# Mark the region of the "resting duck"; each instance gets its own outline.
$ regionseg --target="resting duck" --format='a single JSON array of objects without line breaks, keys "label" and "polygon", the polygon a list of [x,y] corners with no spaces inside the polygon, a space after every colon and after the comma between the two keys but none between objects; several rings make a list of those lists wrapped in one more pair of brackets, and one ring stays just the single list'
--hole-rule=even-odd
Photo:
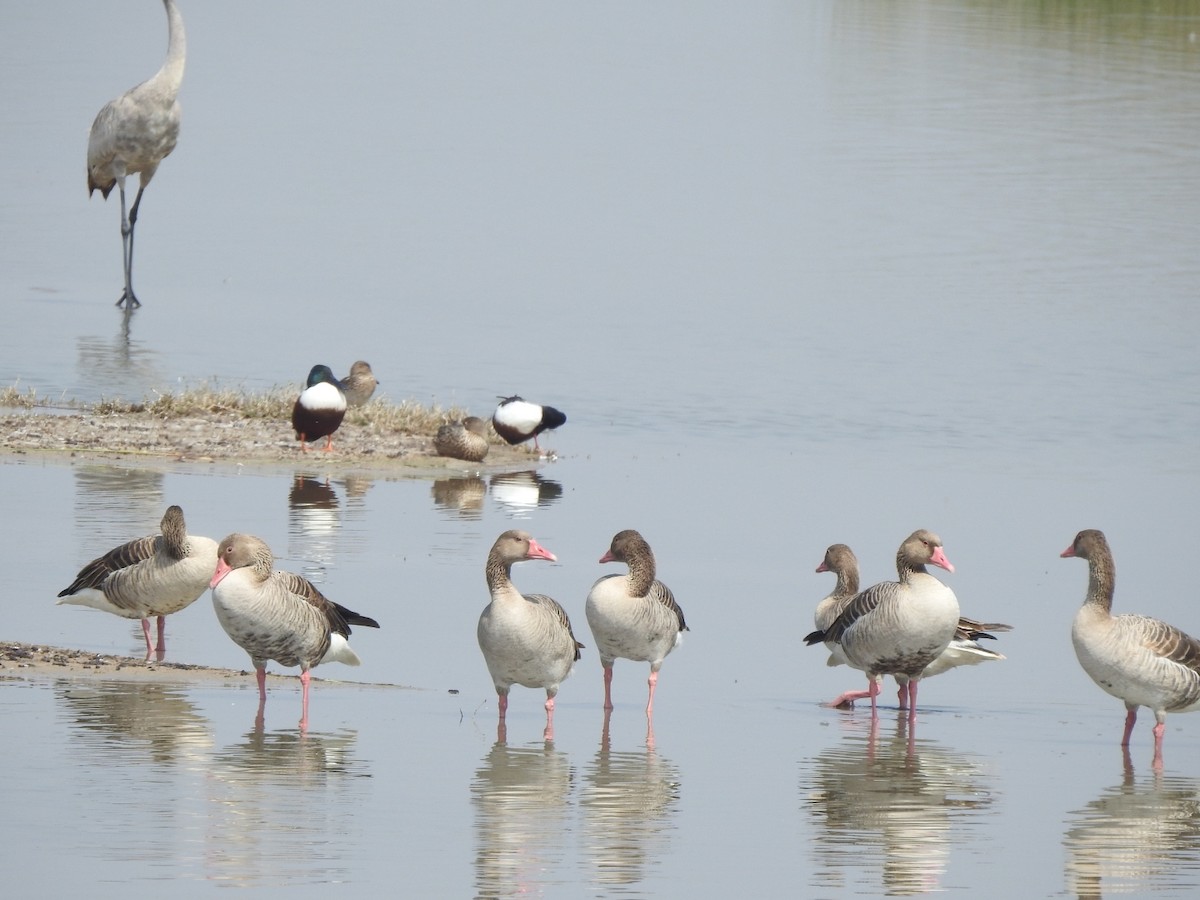
[{"label": "resting duck", "polygon": [[[161,533],[140,538],[118,546],[84,566],[70,586],[58,593],[58,604],[73,604],[87,606],[131,619],[140,619],[146,642],[148,660],[154,653],[161,662],[165,654],[165,617],[186,608],[206,590],[217,564],[217,543],[210,538],[188,534],[182,508],[173,504],[166,511],[160,523]],[[151,640],[149,617],[157,617],[157,648]]]},{"label": "resting duck", "polygon": [[[985,661],[1006,659],[1003,655],[984,647],[977,642],[981,639],[995,639],[991,632],[1008,632],[1012,626],[1000,623],[983,623],[961,616],[955,636],[948,646],[922,673],[921,678],[928,678],[958,666],[978,664]],[[818,631],[822,632],[829,628],[858,592],[859,570],[857,559],[850,548],[844,544],[830,545],[815,572],[833,572],[837,577],[834,591],[819,603],[814,614],[814,622]],[[828,705],[837,708],[851,708],[855,700],[870,697],[870,691],[846,691]],[[832,666],[849,664],[839,643],[825,641],[830,653],[827,665]],[[902,675],[896,677],[899,687],[898,697],[901,709],[907,708],[908,693],[906,686],[908,679]]]},{"label": "resting duck", "polygon": [[917,686],[926,667],[936,660],[953,640],[959,626],[959,606],[953,591],[927,573],[925,565],[932,564],[953,572],[953,567],[944,554],[940,538],[932,532],[918,529],[901,544],[896,559],[899,581],[880,583],[855,595],[829,627],[806,636],[806,643],[829,642],[840,644],[848,664],[867,673],[873,716],[877,715],[876,697],[881,687],[877,676],[888,674],[906,677],[901,687],[907,694],[909,717],[915,717]]},{"label": "resting duck", "polygon": [[544,431],[555,429],[566,423],[566,415],[553,407],[531,403],[515,395],[501,400],[492,417],[493,425],[497,433],[510,445],[516,445],[533,437],[536,450],[540,452],[537,436]]},{"label": "resting duck", "polygon": [[366,361],[358,360],[351,367],[349,374],[339,382],[349,407],[361,407],[369,400],[379,383],[373,374],[371,367]]},{"label": "resting duck", "polygon": [[607,575],[596,581],[586,599],[585,610],[590,629],[595,639],[604,673],[604,708],[612,711],[611,684],[615,659],[620,658],[649,662],[647,716],[652,715],[654,697],[659,671],[667,655],[682,642],[682,631],[689,630],[682,610],[668,587],[656,578],[655,557],[649,545],[638,531],[627,529],[617,533],[599,563],[622,562],[628,564],[628,573]]},{"label": "resting duck", "polygon": [[491,599],[480,615],[477,628],[477,639],[498,696],[499,721],[505,722],[509,690],[513,684],[546,690],[544,740],[552,740],[555,699],[561,682],[571,674],[584,646],[575,639],[567,613],[554,599],[542,594],[523,595],[511,581],[511,566],[517,562],[538,559],[555,561],[556,557],[523,531],[509,530],[499,536],[490,551],[485,566],[485,574]]},{"label": "resting duck", "polygon": [[267,662],[273,659],[285,667],[300,666],[302,690],[301,730],[308,727],[310,668],[325,662],[338,662],[355,667],[362,663],[348,642],[352,624],[378,628],[377,620],[363,616],[327,599],[308,579],[293,573],[273,570],[274,558],[269,546],[258,537],[234,532],[220,543],[215,573],[211,576],[212,598],[218,620],[230,638],[250,655],[256,674],[260,697],[256,723],[261,725],[266,702],[265,671]]},{"label": "resting duck", "polygon": [[458,423],[451,423],[440,426],[434,438],[435,452],[440,456],[475,462],[481,461],[488,455],[487,422],[479,417],[470,416]]},{"label": "resting duck", "polygon": [[1166,712],[1186,712],[1200,708],[1200,642],[1177,628],[1155,618],[1133,614],[1111,615],[1115,584],[1115,564],[1108,544],[1101,530],[1081,530],[1072,543],[1060,556],[1085,558],[1089,566],[1089,581],[1084,603],[1074,619],[1071,636],[1080,666],[1104,691],[1124,701],[1127,712],[1121,747],[1128,747],[1140,705],[1151,709],[1155,716],[1153,766],[1161,768]]},{"label": "resting duck", "polygon": [[294,403],[292,415],[292,424],[303,451],[308,452],[307,442],[326,436],[325,452],[332,450],[332,436],[342,422],[347,408],[347,400],[341,386],[328,366],[318,364],[313,367],[309,374],[305,388]]}]

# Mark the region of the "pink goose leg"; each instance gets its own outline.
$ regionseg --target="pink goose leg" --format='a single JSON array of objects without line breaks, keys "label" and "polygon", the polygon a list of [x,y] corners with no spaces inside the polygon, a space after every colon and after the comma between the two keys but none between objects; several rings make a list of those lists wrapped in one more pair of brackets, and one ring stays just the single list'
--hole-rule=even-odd
[{"label": "pink goose leg", "polygon": [[1137,714],[1137,706],[1127,707],[1127,714],[1121,746],[1125,747],[1129,746],[1132,733],[1136,722]]}]

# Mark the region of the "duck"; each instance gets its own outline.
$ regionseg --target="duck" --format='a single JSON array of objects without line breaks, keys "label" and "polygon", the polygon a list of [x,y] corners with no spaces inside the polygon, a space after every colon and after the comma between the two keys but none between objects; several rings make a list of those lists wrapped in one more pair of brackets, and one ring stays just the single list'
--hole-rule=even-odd
[{"label": "duck", "polygon": [[308,452],[307,442],[325,437],[326,443],[323,449],[326,453],[332,450],[332,436],[342,423],[347,407],[347,400],[340,384],[327,365],[317,364],[311,369],[304,389],[295,401],[292,413],[292,424],[303,451]]},{"label": "duck", "polygon": [[[943,652],[922,671],[921,678],[928,678],[959,666],[1006,659],[1004,655],[978,644],[981,639],[995,639],[993,632],[1006,632],[1012,630],[1011,626],[1003,623],[986,623],[960,616],[959,625],[954,638]],[[839,543],[828,546],[822,561],[816,569],[816,573],[833,572],[837,578],[834,590],[819,603],[814,613],[814,623],[818,632],[829,628],[858,592],[859,580],[859,565],[855,555],[849,546]],[[851,708],[855,700],[870,697],[869,690],[845,692],[826,705],[836,708]],[[830,654],[827,666],[850,665],[839,643],[825,642]],[[908,679],[903,675],[895,677],[899,686],[898,697],[901,709],[907,708],[908,693],[906,687]]]},{"label": "duck", "polygon": [[[217,566],[217,543],[212,538],[188,534],[183,511],[179,505],[170,505],[160,521],[160,533],[139,538],[120,545],[85,565],[68,587],[59,592],[57,603],[86,606],[131,619],[140,619],[146,643],[148,661],[155,654],[160,662],[165,657],[165,617],[183,610],[203,594]],[[157,644],[151,639],[151,617],[157,618]]]},{"label": "duck", "polygon": [[477,416],[468,416],[460,422],[444,424],[439,427],[434,439],[436,455],[473,462],[479,462],[486,458],[489,448],[487,437],[487,422]]},{"label": "duck", "polygon": [[510,445],[516,445],[533,438],[535,450],[539,452],[538,435],[545,431],[555,429],[566,423],[566,414],[553,407],[528,402],[518,395],[503,398],[493,414],[492,421],[497,434]]},{"label": "duck", "polygon": [[498,697],[499,723],[505,722],[510,689],[514,684],[546,690],[546,724],[543,734],[544,740],[552,740],[555,700],[561,684],[573,671],[585,645],[576,640],[568,615],[557,601],[543,594],[522,594],[511,581],[511,568],[515,563],[530,560],[556,561],[556,556],[540,544],[527,531],[509,530],[499,535],[489,552],[484,571],[491,599],[478,619],[477,639]]},{"label": "duck", "polygon": [[605,711],[612,711],[611,685],[616,658],[649,662],[647,717],[652,715],[658,674],[665,659],[682,642],[683,632],[689,630],[683,612],[670,589],[656,578],[656,563],[652,549],[644,537],[635,529],[625,529],[614,534],[608,550],[599,558],[599,563],[622,562],[628,566],[628,573],[604,575],[594,583],[585,601],[585,614],[603,666]]},{"label": "duck", "polygon": [[370,364],[363,360],[357,360],[351,367],[349,374],[338,382],[349,407],[360,407],[366,404],[374,392],[379,383],[373,373]]},{"label": "duck", "polygon": [[358,667],[362,662],[349,643],[352,625],[379,628],[378,622],[327,599],[306,577],[274,569],[274,557],[267,543],[257,536],[234,532],[219,542],[215,571],[211,576],[212,600],[217,619],[229,637],[249,655],[256,673],[260,701],[255,725],[262,726],[266,700],[266,664],[271,659],[286,667],[301,667],[302,701],[301,730],[308,727],[310,669],[328,661]]},{"label": "duck", "polygon": [[899,581],[879,583],[855,595],[829,627],[812,632],[804,640],[810,645],[820,642],[840,644],[848,664],[867,673],[873,719],[877,714],[876,698],[881,687],[877,676],[889,674],[906,677],[901,687],[906,692],[909,717],[915,719],[917,690],[925,668],[940,656],[954,638],[959,626],[960,613],[958,601],[952,590],[927,572],[926,565],[935,565],[953,573],[954,567],[946,557],[940,537],[927,529],[919,529],[906,538],[897,552],[896,563]]},{"label": "duck", "polygon": [[1162,769],[1166,713],[1187,712],[1200,708],[1200,641],[1176,627],[1150,616],[1131,614],[1111,615],[1116,580],[1114,558],[1104,533],[1093,528],[1080,531],[1070,545],[1059,555],[1064,558],[1076,557],[1088,561],[1089,579],[1084,601],[1072,624],[1072,641],[1080,666],[1101,689],[1123,701],[1127,711],[1121,747],[1128,749],[1139,707],[1146,706],[1155,715],[1153,767]]}]

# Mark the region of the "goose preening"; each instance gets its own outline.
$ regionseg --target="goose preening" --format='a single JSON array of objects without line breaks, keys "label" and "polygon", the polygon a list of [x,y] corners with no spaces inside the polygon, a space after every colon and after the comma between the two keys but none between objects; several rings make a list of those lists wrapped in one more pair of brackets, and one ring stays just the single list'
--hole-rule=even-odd
[{"label": "goose preening", "polygon": [[[73,604],[87,606],[131,619],[140,619],[146,641],[148,659],[155,653],[160,661],[165,656],[165,617],[187,607],[204,593],[217,565],[217,543],[209,538],[188,534],[182,508],[174,504],[166,510],[160,525],[161,533],[140,538],[118,546],[83,567],[72,584],[58,594],[58,604]],[[157,616],[157,645],[152,642],[149,619]]]},{"label": "goose preening", "polygon": [[562,681],[570,675],[584,645],[575,639],[567,613],[554,599],[542,594],[523,595],[511,582],[511,568],[514,563],[537,559],[555,561],[556,557],[523,531],[510,530],[500,534],[490,551],[484,569],[491,600],[479,616],[477,638],[498,696],[499,720],[505,720],[510,687],[514,684],[546,690],[546,723],[544,739],[553,740],[553,715],[556,695]]},{"label": "goose preening", "polygon": [[294,403],[292,414],[292,425],[301,444],[302,451],[308,452],[307,442],[325,437],[326,443],[323,449],[326,453],[332,450],[332,435],[342,423],[347,407],[347,400],[340,384],[328,366],[319,364],[311,369],[304,389]]},{"label": "goose preening", "polygon": [[[991,660],[1004,660],[1004,655],[978,644],[979,639],[994,639],[992,632],[1008,632],[1012,627],[1002,623],[983,623],[960,616],[958,628],[953,639],[944,651],[922,671],[921,678],[928,678],[959,666],[972,665]],[[833,592],[819,602],[814,615],[814,622],[818,632],[823,632],[830,627],[857,593],[860,579],[858,561],[850,548],[844,544],[834,544],[828,548],[822,561],[815,570],[819,573],[832,572],[837,578]],[[870,690],[845,691],[827,705],[837,708],[851,708],[855,700],[870,697]],[[830,653],[827,666],[850,665],[840,644],[830,641],[825,641]],[[908,699],[907,678],[903,675],[895,677],[899,685],[898,698],[901,709],[906,709]]]},{"label": "goose preening", "polygon": [[361,407],[369,400],[379,383],[375,377],[369,363],[363,360],[357,360],[351,367],[349,374],[339,382],[349,407]]},{"label": "goose preening", "polygon": [[526,401],[519,396],[513,396],[502,398],[492,417],[493,425],[498,435],[510,445],[516,445],[533,438],[535,448],[539,453],[538,435],[547,430],[552,430],[566,423],[566,415],[553,407],[540,405]]},{"label": "goose preening", "polygon": [[899,581],[879,583],[853,596],[830,626],[809,634],[805,640],[809,645],[820,642],[839,644],[849,665],[866,672],[873,716],[877,715],[876,698],[881,687],[877,676],[889,674],[906,677],[900,688],[907,694],[909,717],[915,717],[917,688],[926,668],[938,658],[954,638],[959,626],[959,606],[953,591],[927,572],[926,565],[936,565],[952,573],[955,569],[945,556],[941,540],[936,534],[923,529],[912,533],[901,545],[895,557]]},{"label": "goose preening", "polygon": [[285,667],[301,667],[302,701],[301,729],[308,728],[310,669],[320,663],[337,662],[356,667],[362,662],[348,643],[352,625],[380,627],[374,619],[358,614],[326,598],[308,579],[294,573],[274,570],[274,556],[265,541],[249,534],[233,533],[220,542],[215,572],[211,576],[212,600],[218,620],[231,639],[249,654],[256,673],[260,701],[255,722],[262,723],[266,699],[266,663],[272,659]]},{"label": "goose preening", "polygon": [[460,422],[444,424],[440,426],[434,438],[434,445],[437,455],[466,461],[477,462],[482,461],[488,455],[487,425],[486,421],[476,416],[468,416]]},{"label": "goose preening", "polygon": [[1124,701],[1127,711],[1121,747],[1128,747],[1140,705],[1155,713],[1153,766],[1161,768],[1166,713],[1200,709],[1200,642],[1177,628],[1155,618],[1133,614],[1112,615],[1116,565],[1103,532],[1092,529],[1080,531],[1061,557],[1080,557],[1089,563],[1089,581],[1084,603],[1074,619],[1071,636],[1080,666],[1104,691]]},{"label": "goose preening", "polygon": [[659,671],[667,655],[682,642],[682,631],[689,630],[682,610],[668,587],[656,578],[655,557],[649,545],[638,531],[627,529],[617,533],[599,562],[625,562],[629,573],[606,575],[597,580],[589,592],[585,606],[586,616],[603,666],[605,710],[612,710],[611,689],[614,662],[618,658],[649,662],[647,716],[651,715]]},{"label": "goose preening", "polygon": [[[177,98],[185,68],[186,42],[182,16],[174,0],[164,0],[168,23],[168,46],[166,59],[157,73],[105,105],[98,113],[90,129],[87,150],[87,172],[89,196],[98,189],[106,200],[114,185],[118,187],[121,203],[121,228],[123,247],[124,290],[116,305],[129,311],[141,305],[132,288],[132,274],[134,230],[143,193],[161,162],[175,148],[180,128],[181,111]],[[135,173],[139,174],[139,187],[131,209],[126,213],[125,178]]]}]

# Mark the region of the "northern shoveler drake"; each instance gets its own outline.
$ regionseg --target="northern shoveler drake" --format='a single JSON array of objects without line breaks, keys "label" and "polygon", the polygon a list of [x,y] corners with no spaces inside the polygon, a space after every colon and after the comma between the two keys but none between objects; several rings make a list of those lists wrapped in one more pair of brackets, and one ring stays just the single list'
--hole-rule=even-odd
[{"label": "northern shoveler drake", "polygon": [[308,376],[306,387],[295,402],[292,414],[292,424],[303,451],[308,452],[307,442],[323,437],[327,439],[323,450],[328,453],[332,448],[332,436],[342,422],[347,408],[346,397],[339,383],[328,366],[318,364],[313,367]]},{"label": "northern shoveler drake", "polygon": [[553,407],[540,405],[525,401],[522,397],[516,395],[502,398],[492,417],[493,425],[497,433],[510,445],[515,445],[533,438],[536,450],[540,452],[537,437],[540,433],[557,428],[566,423],[566,414]]}]

